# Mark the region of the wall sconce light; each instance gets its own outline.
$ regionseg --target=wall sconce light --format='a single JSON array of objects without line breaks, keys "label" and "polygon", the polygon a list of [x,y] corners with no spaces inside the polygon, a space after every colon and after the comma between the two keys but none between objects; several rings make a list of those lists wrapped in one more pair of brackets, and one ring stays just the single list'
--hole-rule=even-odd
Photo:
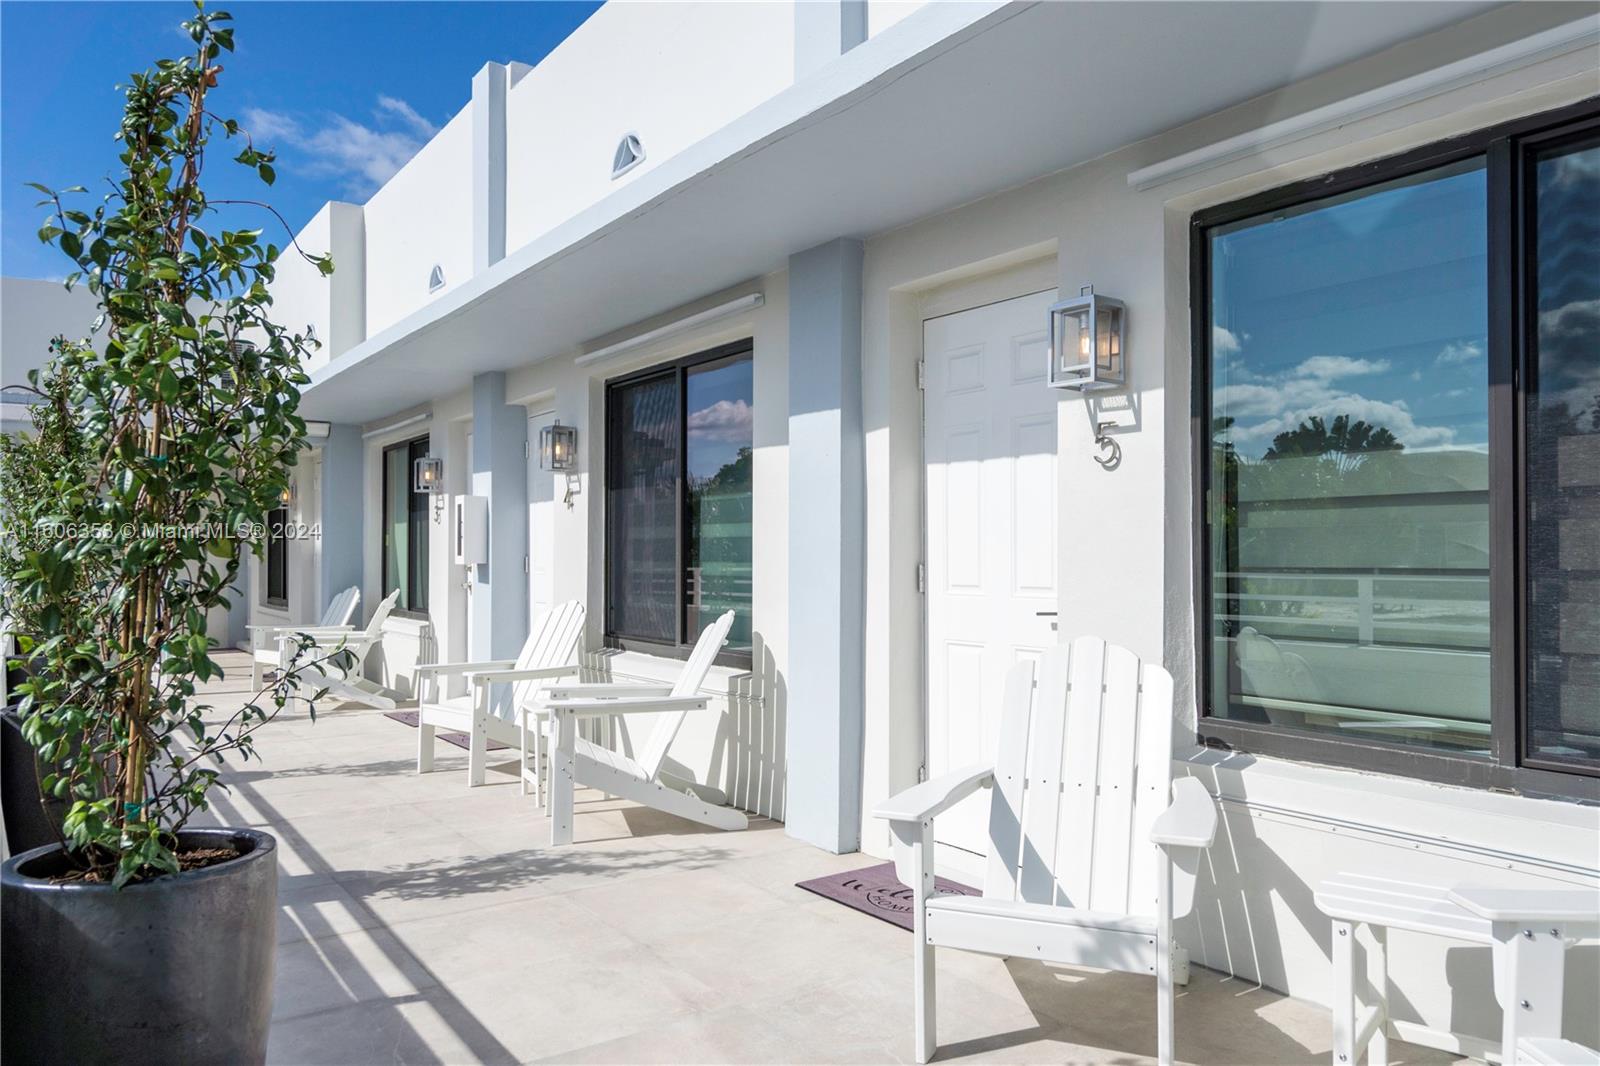
[{"label": "wall sconce light", "polygon": [[291,479],[278,494],[278,502],[280,507],[286,508],[292,506],[296,499],[296,485],[295,481]]},{"label": "wall sconce light", "polygon": [[1060,301],[1052,306],[1049,313],[1049,386],[1056,388],[1067,388],[1085,392],[1116,388],[1126,383],[1124,339],[1126,319],[1125,305],[1119,300],[1095,294],[1092,285],[1083,287],[1079,296]]},{"label": "wall sconce light", "polygon": [[542,468],[557,471],[571,470],[575,465],[577,441],[577,429],[572,426],[564,426],[557,420],[551,425],[543,428],[540,432],[540,464]]},{"label": "wall sconce light", "polygon": [[444,471],[442,458],[425,456],[414,461],[414,492],[435,495],[443,494],[444,489],[443,477]]}]

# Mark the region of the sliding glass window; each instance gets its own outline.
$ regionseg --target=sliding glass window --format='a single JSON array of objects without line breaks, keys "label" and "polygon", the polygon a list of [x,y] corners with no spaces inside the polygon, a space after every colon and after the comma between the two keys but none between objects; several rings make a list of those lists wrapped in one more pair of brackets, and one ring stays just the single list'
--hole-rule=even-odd
[{"label": "sliding glass window", "polygon": [[1545,771],[1600,772],[1600,429],[1600,151],[1591,108],[1497,129],[1200,213],[1194,223],[1198,592],[1203,737],[1226,745],[1473,783],[1563,792],[1570,781]]},{"label": "sliding glass window", "polygon": [[607,636],[613,643],[669,651],[691,646],[705,626],[730,608],[736,613],[724,658],[746,663],[751,646],[752,558],[753,373],[750,343],[741,342],[610,382],[607,391]]}]

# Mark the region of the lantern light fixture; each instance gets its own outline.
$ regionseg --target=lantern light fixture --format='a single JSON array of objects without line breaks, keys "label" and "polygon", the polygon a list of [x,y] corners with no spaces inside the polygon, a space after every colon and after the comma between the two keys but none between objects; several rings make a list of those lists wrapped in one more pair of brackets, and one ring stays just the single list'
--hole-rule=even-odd
[{"label": "lantern light fixture", "polygon": [[1057,302],[1049,310],[1049,386],[1086,392],[1117,388],[1126,383],[1124,338],[1126,325],[1126,309],[1122,301],[1095,293],[1093,285],[1083,287],[1079,296]]},{"label": "lantern light fixture", "polygon": [[296,497],[296,486],[294,480],[290,479],[280,491],[278,495],[278,500],[280,507],[289,507],[294,504]]},{"label": "lantern light fixture", "polygon": [[564,426],[558,420],[540,430],[539,455],[541,468],[557,471],[571,470],[575,466],[577,445],[577,428],[572,426]]},{"label": "lantern light fixture", "polygon": [[444,492],[444,470],[442,457],[423,456],[414,461],[414,477],[413,492],[438,496]]}]

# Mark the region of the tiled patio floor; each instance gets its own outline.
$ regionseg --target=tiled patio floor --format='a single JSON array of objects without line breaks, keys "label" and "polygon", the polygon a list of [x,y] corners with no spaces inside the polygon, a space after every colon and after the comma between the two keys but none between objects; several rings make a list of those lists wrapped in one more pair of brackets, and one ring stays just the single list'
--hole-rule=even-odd
[{"label": "tiled patio floor", "polygon": [[[547,824],[507,774],[471,791],[465,786],[465,753],[441,743],[435,773],[414,774],[415,731],[368,710],[333,710],[281,719],[258,736],[263,761],[231,765],[213,820],[268,828],[280,844],[279,944],[270,1060],[277,1063],[654,1062],[884,1062],[911,1061],[910,934],[794,887],[797,880],[870,863],[866,856],[832,856],[791,839],[780,824],[758,819],[742,834],[713,833],[639,808],[580,795],[577,845],[550,850]],[[1132,1064],[1155,1054],[1153,981],[947,952],[939,957],[940,1060]],[[1327,1063],[1330,1021],[1325,1011],[1197,968],[1177,1010],[1179,1055],[1188,1062],[1240,1064]],[[227,653],[228,680],[211,687],[219,708],[245,699],[249,670],[244,656]],[[1399,1044],[1393,1062],[1443,1063],[1450,1057]]]}]

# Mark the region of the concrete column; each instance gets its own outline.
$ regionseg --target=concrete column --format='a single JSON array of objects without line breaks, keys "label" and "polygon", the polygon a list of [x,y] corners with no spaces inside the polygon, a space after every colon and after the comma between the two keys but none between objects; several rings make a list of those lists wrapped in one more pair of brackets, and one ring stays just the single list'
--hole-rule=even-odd
[{"label": "concrete column", "polygon": [[[352,586],[361,588],[363,583],[364,491],[364,450],[360,427],[354,425],[332,424],[327,439],[322,442],[322,464],[319,509],[321,525],[321,563],[316,590],[317,594],[311,617],[318,617],[335,594]],[[360,616],[368,614],[373,604],[361,603]]]},{"label": "concrete column", "polygon": [[867,0],[807,0],[794,5],[795,29],[794,77],[797,81],[864,41],[867,36]]},{"label": "concrete column", "polygon": [[789,665],[787,833],[840,854],[859,848],[864,690],[864,631],[865,482],[861,390],[861,323],[863,244],[842,238],[789,258]]},{"label": "concrete column", "polygon": [[472,84],[473,171],[473,273],[480,273],[504,258],[506,250],[506,98],[511,81],[507,66],[489,62],[474,76]]},{"label": "concrete column", "polygon": [[489,499],[487,562],[470,568],[469,659],[515,658],[526,638],[528,625],[528,580],[523,568],[527,545],[526,411],[523,407],[505,404],[505,373],[497,372],[476,375],[473,380],[473,440],[471,460],[471,493]]}]

